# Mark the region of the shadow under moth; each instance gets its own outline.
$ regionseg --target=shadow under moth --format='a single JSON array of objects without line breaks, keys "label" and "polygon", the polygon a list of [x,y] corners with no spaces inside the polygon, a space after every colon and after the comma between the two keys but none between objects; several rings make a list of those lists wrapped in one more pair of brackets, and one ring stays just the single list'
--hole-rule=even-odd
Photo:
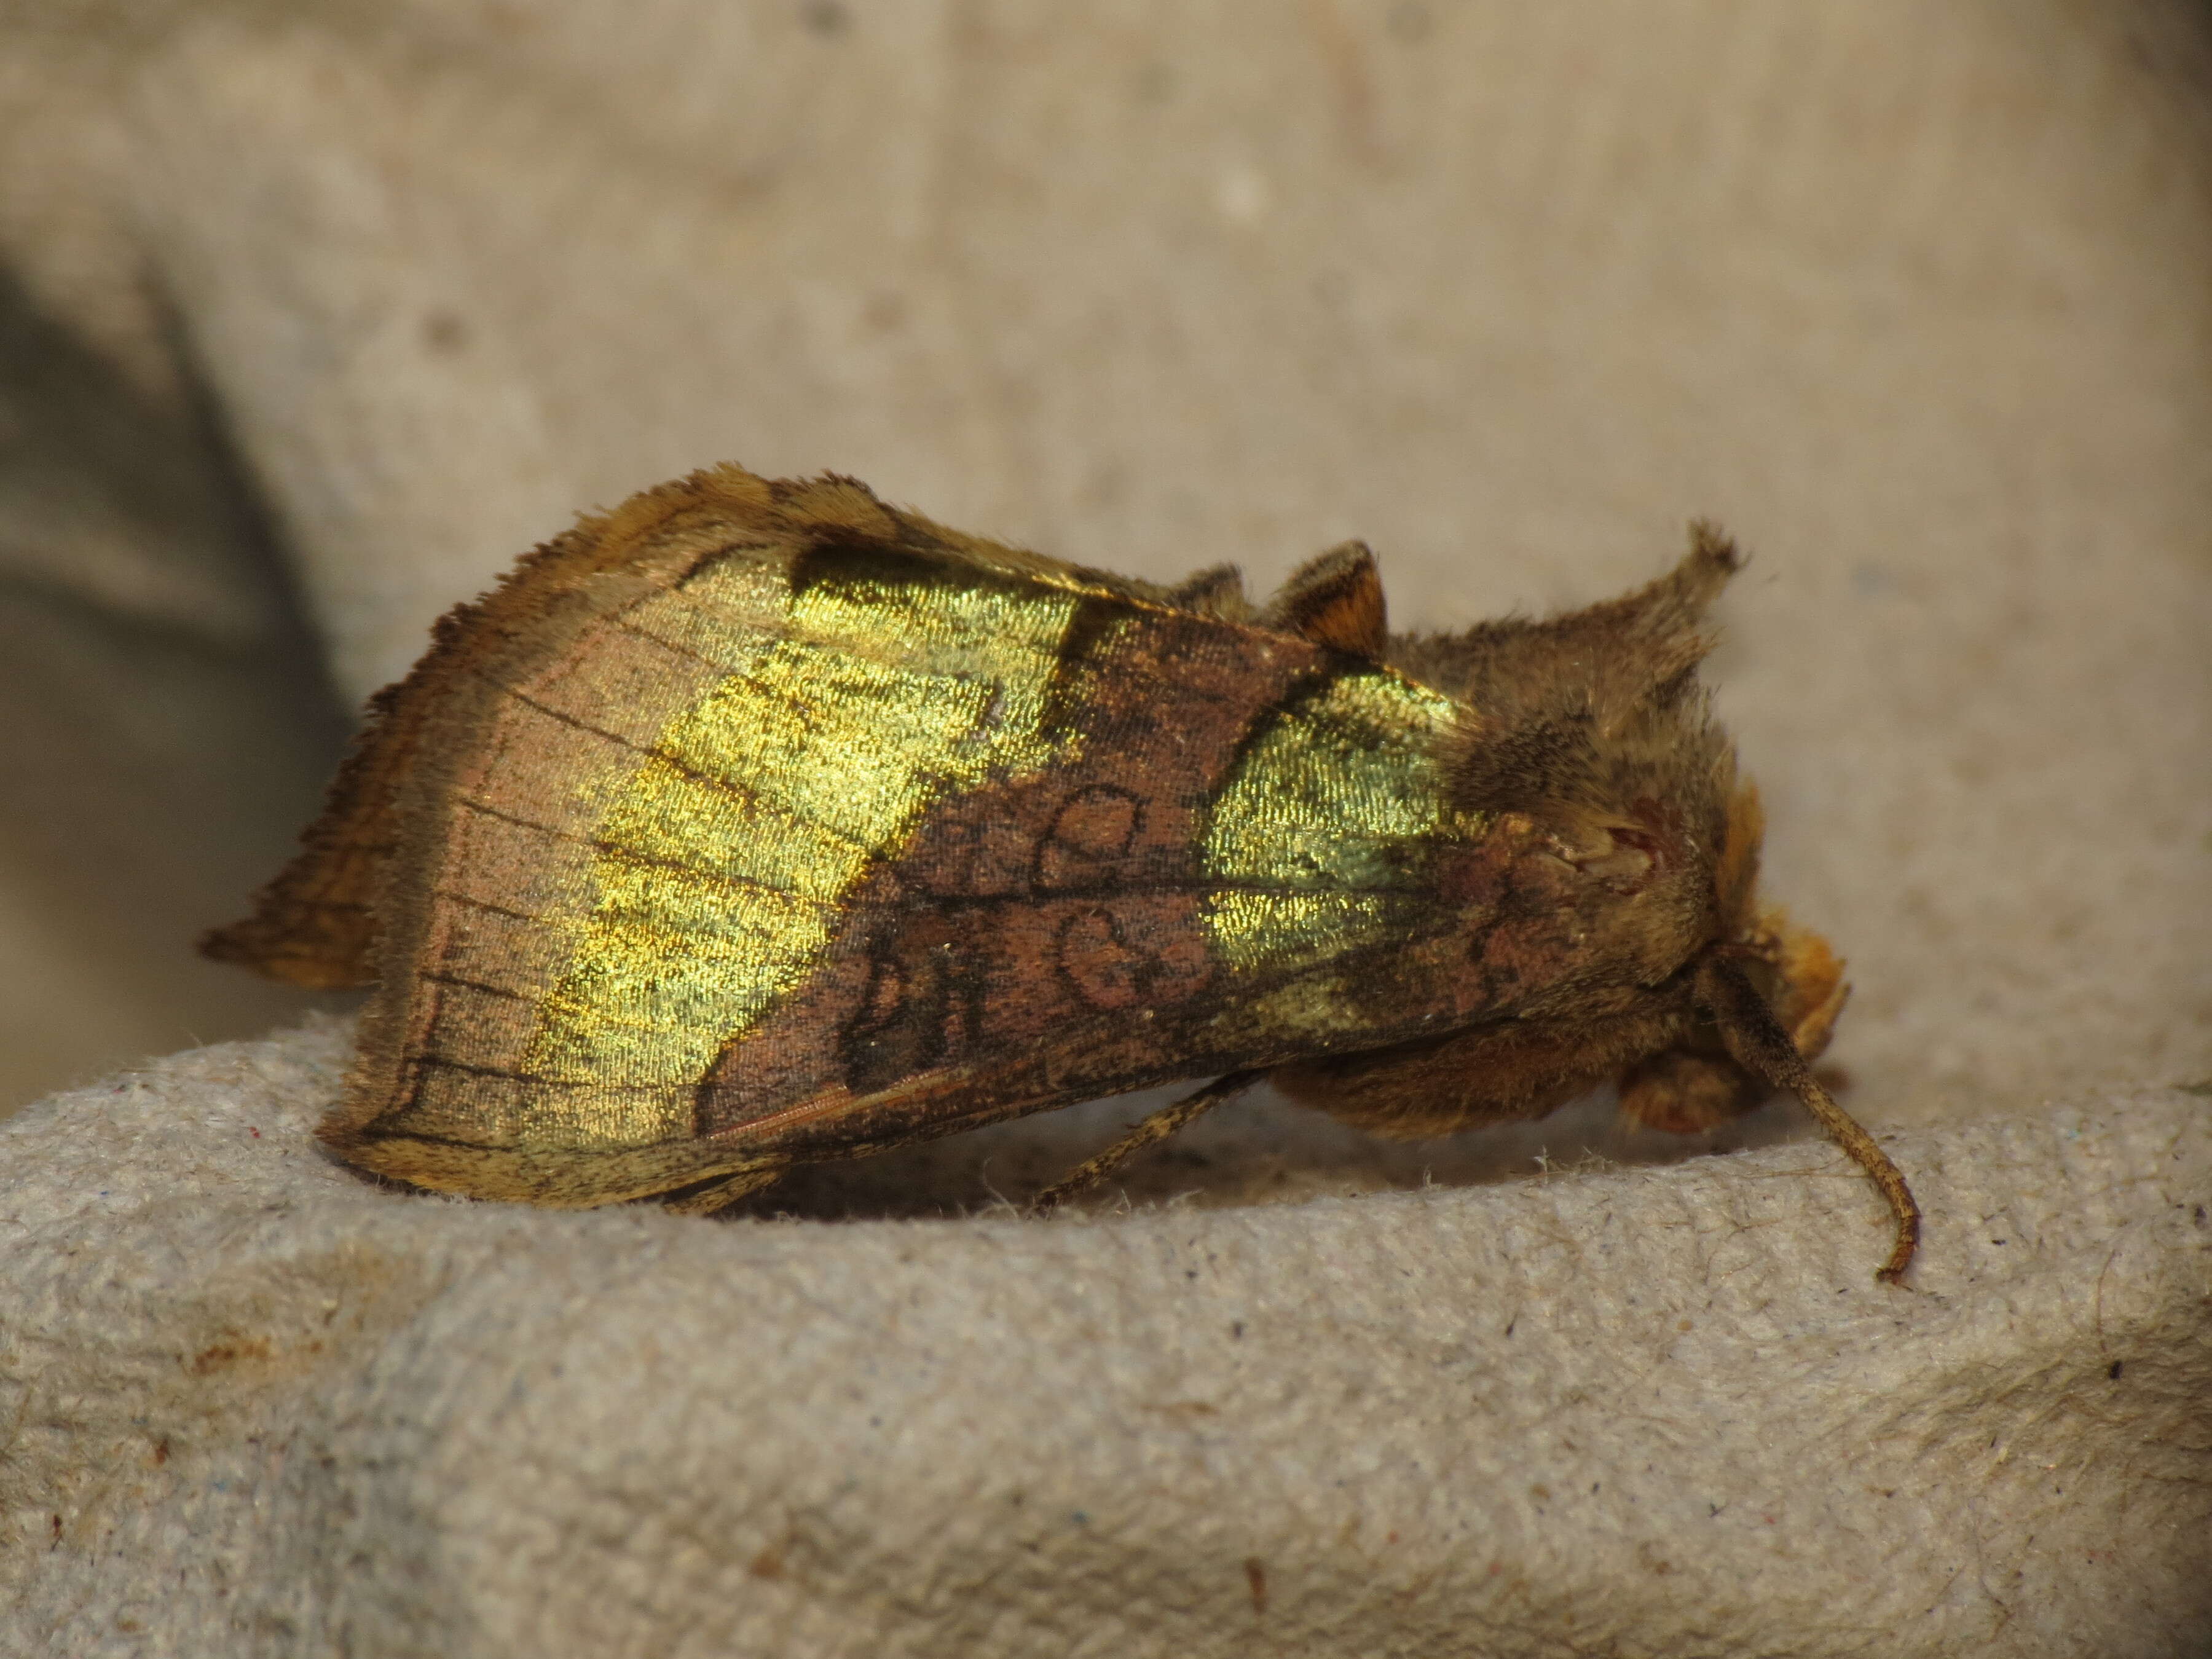
[{"label": "shadow under moth", "polygon": [[1792,1091],[1888,1197],[1899,1229],[1881,1278],[1896,1280],[1915,1250],[1918,1215],[1902,1176],[1810,1073],[1848,991],[1828,945],[1756,898],[1761,814],[1697,681],[1707,608],[1740,560],[1709,526],[1673,572],[1626,597],[1548,620],[1489,622],[1454,635],[1391,635],[1373,556],[1357,542],[1321,555],[1261,605],[1224,565],[1169,587],[1111,575],[944,529],[840,477],[772,483],[726,465],[647,491],[531,553],[492,592],[447,615],[412,673],[377,696],[320,817],[249,918],[204,940],[207,953],[308,987],[374,986],[344,1097],[320,1133],[350,1164],[424,1188],[564,1207],[647,1198],[705,1212],[769,1183],[792,1164],[839,1158],[1178,1079],[1214,1077],[1042,1195],[1047,1207],[1262,1075],[1291,1099],[1385,1136],[1423,1137],[1544,1114],[1610,1078],[1631,1121],[1694,1133]]}]

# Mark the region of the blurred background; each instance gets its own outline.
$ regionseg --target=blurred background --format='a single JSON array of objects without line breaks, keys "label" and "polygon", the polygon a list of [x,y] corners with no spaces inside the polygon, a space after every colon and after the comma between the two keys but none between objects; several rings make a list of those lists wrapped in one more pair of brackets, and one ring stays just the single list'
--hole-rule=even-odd
[{"label": "blurred background", "polygon": [[1858,990],[1835,1053],[1869,1122],[1925,1121],[2111,1081],[2212,1075],[2212,22],[2194,0],[1816,0],[1531,6],[1499,0],[1106,0],[1077,8],[969,0],[20,0],[0,6],[0,1112],[142,1057],[291,1021],[311,1001],[191,953],[289,854],[366,693],[406,668],[432,619],[584,508],[723,458],[771,475],[840,470],[958,527],[1151,577],[1235,558],[1262,585],[1346,535],[1376,546],[1401,628],[1603,599],[1668,564],[1692,515],[1718,517],[1756,556],[1725,605],[1721,704],[1770,803],[1770,887],[1850,956]]}]

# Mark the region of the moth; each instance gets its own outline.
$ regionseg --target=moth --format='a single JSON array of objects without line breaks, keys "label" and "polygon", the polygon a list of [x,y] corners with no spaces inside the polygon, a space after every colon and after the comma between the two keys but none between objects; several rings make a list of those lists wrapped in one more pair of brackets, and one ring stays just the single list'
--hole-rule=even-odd
[{"label": "moth", "polygon": [[1630,1121],[1686,1133],[1792,1091],[1888,1197],[1898,1234],[1881,1277],[1894,1281],[1914,1254],[1918,1215],[1903,1176],[1810,1073],[1848,993],[1828,945],[1757,897],[1761,812],[1698,683],[1708,605],[1741,562],[1732,544],[1704,524],[1673,571],[1626,597],[1545,621],[1492,621],[1456,634],[1390,635],[1375,558],[1358,542],[1322,553],[1262,605],[1222,565],[1169,586],[1115,576],[943,528],[839,476],[774,483],[726,465],[646,491],[533,551],[489,594],[447,615],[411,674],[380,694],[298,857],[205,951],[300,985],[374,987],[344,1096],[320,1133],[347,1163],[416,1188],[563,1207],[654,1198],[678,1211],[711,1211],[807,1162],[841,1158],[1180,1078],[1217,1079],[1149,1118],[1041,1198],[1047,1208],[1252,1081],[1383,1136],[1420,1137],[1543,1114],[1609,1079]]}]

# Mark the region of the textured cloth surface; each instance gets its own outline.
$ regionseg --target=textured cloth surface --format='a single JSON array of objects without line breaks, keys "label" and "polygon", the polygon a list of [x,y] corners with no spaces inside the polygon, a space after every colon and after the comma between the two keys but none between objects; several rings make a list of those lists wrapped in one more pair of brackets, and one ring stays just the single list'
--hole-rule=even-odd
[{"label": "textured cloth surface", "polygon": [[[2206,1644],[2202,1202],[2207,1100],[2153,1088],[2212,1076],[2212,160],[2202,8],[2068,0],[1589,9],[1389,0],[1218,5],[545,0],[42,0],[0,10],[0,1110],[114,1056],[264,1027],[283,1001],[185,953],[277,860],[330,754],[325,673],[349,704],[413,656],[428,621],[586,505],[726,457],[769,474],[843,470],[950,524],[1155,578],[1237,558],[1261,586],[1345,535],[1376,544],[1400,627],[1603,599],[1663,568],[1700,513],[1748,544],[1711,678],[1771,811],[1770,890],[1850,957],[1856,989],[1833,1054],[1932,1213],[1915,1293],[1872,1285],[1885,1234],[1865,1183],[1780,1106],[1708,1143],[1607,1131],[1603,1103],[1466,1143],[1389,1149],[1262,1100],[1230,1109],[1128,1174],[1133,1218],[1025,1227],[994,1214],[1108,1134],[1116,1104],[790,1181],[729,1223],[521,1214],[376,1192],[321,1162],[303,1135],[340,1062],[336,1030],[185,1057],[33,1109],[0,1144],[12,1249],[1,1291],[11,1650],[470,1652],[2198,1653]],[[1486,1191],[1468,1183],[1595,1148],[1643,1162],[1712,1145],[1752,1154]]]},{"label": "textured cloth surface", "polygon": [[2200,1093],[2141,1091],[1895,1140],[1934,1218],[1915,1291],[1873,1283],[1887,1218],[1855,1170],[1817,1145],[1547,1182],[1030,1223],[691,1221],[635,1211],[565,1216],[374,1191],[318,1156],[307,1133],[343,1064],[343,1027],[204,1050],[40,1106],[0,1130],[10,1264],[3,1291],[9,1653],[1008,1655],[1069,1654],[2187,1655],[2212,1635],[2212,1447],[2204,1402],[2212,1390],[2212,1122]]}]

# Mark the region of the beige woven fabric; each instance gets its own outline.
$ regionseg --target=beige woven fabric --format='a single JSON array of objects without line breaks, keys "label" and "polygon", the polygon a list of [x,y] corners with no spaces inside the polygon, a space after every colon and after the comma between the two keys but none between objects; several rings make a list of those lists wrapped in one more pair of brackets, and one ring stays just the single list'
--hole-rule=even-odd
[{"label": "beige woven fabric", "polygon": [[2021,1119],[1909,1135],[1893,1144],[1935,1217],[1914,1291],[1874,1285],[1887,1218],[1860,1179],[1828,1148],[1796,1146],[1656,1170],[1053,1222],[691,1222],[639,1211],[559,1215],[375,1192],[319,1158],[306,1134],[343,1062],[343,1028],[202,1051],[40,1107],[0,1130],[7,1193],[5,1650],[21,1653],[696,1655],[2193,1654],[2212,1627],[2212,1455],[2204,1402],[2212,1366],[2212,1121],[2200,1092],[2119,1091]]},{"label": "beige woven fabric", "polygon": [[[33,1110],[0,1145],[21,1269],[0,1279],[15,1629],[72,1650],[989,1652],[2188,1652],[2201,1642],[2205,1367],[2191,1206],[2203,1199],[2203,1097],[2156,1089],[2212,1076],[2212,285],[2204,21],[2180,0],[1568,7],[1414,0],[1034,7],[1001,0],[39,0],[0,24],[0,1109],[138,1052],[263,1028],[285,1003],[185,953],[278,858],[330,749],[289,583],[347,699],[403,667],[432,617],[586,505],[725,457],[771,475],[836,467],[950,523],[1152,577],[1235,557],[1262,583],[1347,534],[1376,546],[1401,626],[1601,599],[1663,568],[1692,514],[1720,518],[1756,556],[1723,606],[1719,697],[1770,805],[1771,890],[1849,956],[1857,990],[1834,1054],[1936,1216],[1917,1297],[1878,1297],[1874,1200],[1778,1106],[1731,1133],[1751,1159],[1465,1190],[1479,1176],[1701,1150],[1604,1130],[1601,1103],[1515,1133],[1389,1152],[1259,1102],[1131,1172],[1133,1218],[1026,1229],[987,1213],[1103,1133],[1112,1109],[795,1182],[732,1224],[523,1215],[373,1192],[319,1163],[301,1136],[337,1054],[332,1032],[199,1054]],[[776,1208],[910,1221],[769,1226]]]}]

